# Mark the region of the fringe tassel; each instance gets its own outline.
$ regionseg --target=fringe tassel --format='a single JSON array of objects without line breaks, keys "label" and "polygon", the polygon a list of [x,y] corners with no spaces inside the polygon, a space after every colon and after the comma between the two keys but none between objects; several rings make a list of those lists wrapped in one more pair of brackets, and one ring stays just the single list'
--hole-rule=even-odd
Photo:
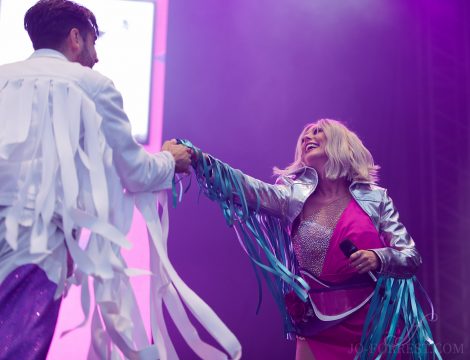
[{"label": "fringe tassel", "polygon": [[[294,329],[285,305],[284,294],[292,290],[305,302],[308,297],[309,286],[301,277],[294,274],[293,269],[293,262],[290,237],[286,227],[279,218],[260,213],[260,196],[256,193],[256,205],[248,204],[247,197],[240,174],[225,163],[203,152],[187,140],[179,140],[179,143],[183,144],[193,150],[194,155],[193,164],[200,189],[209,199],[218,203],[228,226],[234,227],[242,247],[251,260],[258,283],[259,292],[258,313],[262,300],[261,276],[263,277],[278,306],[283,319],[285,331],[290,334]],[[176,204],[178,195],[174,188],[173,195],[173,203]]]},{"label": "fringe tassel", "polygon": [[[395,360],[400,352],[410,355],[412,359],[442,359],[432,337],[431,331],[425,315],[416,297],[414,284],[418,284],[420,290],[425,294],[421,286],[415,277],[407,279],[400,279],[389,277],[379,277],[365,322],[359,350],[355,358],[360,360],[375,359]],[[431,320],[434,316],[433,310],[431,311]]]}]

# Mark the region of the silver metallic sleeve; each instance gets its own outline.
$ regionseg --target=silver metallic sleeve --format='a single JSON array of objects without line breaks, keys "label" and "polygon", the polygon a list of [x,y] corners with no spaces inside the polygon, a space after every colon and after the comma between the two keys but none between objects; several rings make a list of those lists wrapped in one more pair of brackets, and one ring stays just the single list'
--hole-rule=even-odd
[{"label": "silver metallic sleeve", "polygon": [[245,174],[239,170],[236,170],[239,174],[242,180],[242,184],[248,204],[250,208],[256,208],[257,205],[256,194],[258,194],[260,201],[259,205],[261,211],[277,217],[288,217],[288,207],[292,192],[292,187],[286,183],[269,184]]},{"label": "silver metallic sleeve", "polygon": [[422,262],[421,257],[415,247],[415,243],[404,226],[399,220],[399,215],[393,203],[392,199],[388,196],[385,190],[380,207],[379,232],[383,240],[388,247],[373,250],[377,255],[381,262],[381,266],[379,274],[382,274],[397,277],[410,277],[414,275]]}]

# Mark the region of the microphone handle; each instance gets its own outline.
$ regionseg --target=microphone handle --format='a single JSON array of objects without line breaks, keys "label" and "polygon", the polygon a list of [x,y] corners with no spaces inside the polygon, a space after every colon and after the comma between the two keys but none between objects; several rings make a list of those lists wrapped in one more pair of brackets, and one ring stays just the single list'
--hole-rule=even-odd
[{"label": "microphone handle", "polygon": [[373,273],[372,271],[369,271],[367,272],[368,274],[374,282],[377,282],[377,278]]}]

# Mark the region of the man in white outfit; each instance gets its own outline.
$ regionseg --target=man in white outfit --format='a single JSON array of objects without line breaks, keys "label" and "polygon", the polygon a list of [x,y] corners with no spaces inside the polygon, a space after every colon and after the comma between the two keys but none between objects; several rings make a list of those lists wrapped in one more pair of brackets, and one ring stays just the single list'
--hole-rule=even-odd
[{"label": "man in white outfit", "polygon": [[[170,141],[165,142],[160,153],[150,154],[132,138],[130,122],[123,109],[122,99],[111,80],[91,69],[98,60],[95,45],[99,32],[95,17],[88,9],[67,0],[42,0],[32,7],[25,16],[25,27],[32,41],[35,51],[28,60],[0,66],[0,123],[2,128],[0,136],[0,358],[42,359],[46,357],[55,326],[65,281],[72,273],[92,276],[96,279],[117,279],[126,267],[116,247],[121,232],[125,234],[129,207],[125,199],[124,193],[154,192],[170,188],[175,173],[188,172],[191,155],[187,148]],[[77,245],[79,228],[89,228],[96,237],[85,250]],[[120,349],[128,345],[120,345],[112,331],[116,330],[112,318],[102,314],[103,320]],[[120,309],[121,303],[114,307]]]}]

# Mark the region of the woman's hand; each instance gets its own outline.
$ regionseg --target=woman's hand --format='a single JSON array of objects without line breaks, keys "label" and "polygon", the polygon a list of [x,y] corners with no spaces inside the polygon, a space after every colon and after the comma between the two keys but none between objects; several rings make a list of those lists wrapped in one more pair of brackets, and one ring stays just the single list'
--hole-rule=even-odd
[{"label": "woman's hand", "polygon": [[350,266],[356,269],[359,274],[363,274],[369,271],[374,271],[378,269],[380,264],[380,261],[377,255],[373,251],[367,250],[359,250],[350,255]]}]

